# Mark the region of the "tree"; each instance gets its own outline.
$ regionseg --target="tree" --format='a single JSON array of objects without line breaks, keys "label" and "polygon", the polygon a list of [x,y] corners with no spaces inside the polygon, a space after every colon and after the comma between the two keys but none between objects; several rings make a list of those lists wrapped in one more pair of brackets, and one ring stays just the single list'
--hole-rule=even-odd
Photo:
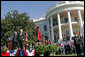
[{"label": "tree", "polygon": [[[4,19],[1,19],[1,37],[7,39],[10,35],[11,34],[12,34],[14,30],[17,30],[19,32],[21,27],[22,28],[23,28],[24,31],[28,33],[28,38],[29,36],[30,40],[33,40],[33,38],[37,38],[37,30],[38,32],[37,28],[38,29],[35,25],[32,20],[29,19],[29,16],[27,16],[28,14],[24,12],[20,14],[19,14],[17,10],[12,11],[8,12]],[[34,39],[34,41],[35,41],[35,40]]]}]

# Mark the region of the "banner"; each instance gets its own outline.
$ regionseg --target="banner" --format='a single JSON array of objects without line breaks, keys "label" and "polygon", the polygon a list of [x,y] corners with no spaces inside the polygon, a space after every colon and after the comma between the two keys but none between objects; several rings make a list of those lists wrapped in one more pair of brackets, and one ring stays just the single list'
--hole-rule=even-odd
[{"label": "banner", "polygon": [[24,52],[26,56],[35,56],[35,50],[30,50],[24,49]]},{"label": "banner", "polygon": [[16,50],[13,50],[1,51],[1,56],[18,56],[20,50],[18,49],[14,49]]},{"label": "banner", "polygon": [[35,50],[31,50],[23,49],[25,50],[23,50],[17,49],[13,50],[1,51],[1,56],[35,56]]}]

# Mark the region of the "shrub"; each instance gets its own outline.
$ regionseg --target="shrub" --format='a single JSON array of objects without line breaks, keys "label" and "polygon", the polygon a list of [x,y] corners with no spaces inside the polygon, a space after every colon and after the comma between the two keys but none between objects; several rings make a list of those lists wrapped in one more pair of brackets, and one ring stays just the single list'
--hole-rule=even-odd
[{"label": "shrub", "polygon": [[57,50],[57,49],[56,45],[52,45],[53,51],[54,52],[58,51]]},{"label": "shrub", "polygon": [[39,45],[35,47],[37,57],[38,56],[42,54],[45,56],[48,56],[52,53],[57,51],[57,47],[54,45],[50,46],[52,45],[45,46],[47,45]]},{"label": "shrub", "polygon": [[46,53],[45,51],[44,56],[49,56],[53,50],[52,46],[51,45],[47,45],[49,46],[46,46]]},{"label": "shrub", "polygon": [[50,54],[57,51],[57,47],[54,45],[49,45],[47,46],[47,50],[45,54],[45,55],[49,56]]},{"label": "shrub", "polygon": [[36,53],[38,56],[45,53],[46,51],[46,46],[42,45],[39,45],[35,47]]}]

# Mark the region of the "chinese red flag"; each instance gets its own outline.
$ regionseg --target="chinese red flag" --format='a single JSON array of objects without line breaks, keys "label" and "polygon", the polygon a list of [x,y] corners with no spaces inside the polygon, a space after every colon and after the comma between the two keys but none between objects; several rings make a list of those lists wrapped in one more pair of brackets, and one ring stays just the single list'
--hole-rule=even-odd
[{"label": "chinese red flag", "polygon": [[26,32],[25,40],[27,45],[28,38],[27,40],[28,37],[28,34]]},{"label": "chinese red flag", "polygon": [[38,35],[37,40],[41,41],[41,39],[40,28],[38,28]]}]

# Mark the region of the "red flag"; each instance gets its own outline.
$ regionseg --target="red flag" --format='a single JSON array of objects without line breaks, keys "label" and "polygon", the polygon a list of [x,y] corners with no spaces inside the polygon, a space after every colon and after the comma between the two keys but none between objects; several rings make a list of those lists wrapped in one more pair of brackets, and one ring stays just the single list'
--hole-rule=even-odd
[{"label": "red flag", "polygon": [[37,40],[41,41],[41,39],[40,28],[38,28],[38,35]]},{"label": "red flag", "polygon": [[74,33],[78,35],[77,36],[79,35],[78,32],[76,32]]},{"label": "red flag", "polygon": [[27,45],[28,38],[27,40],[28,37],[28,34],[26,32],[25,40]]}]

